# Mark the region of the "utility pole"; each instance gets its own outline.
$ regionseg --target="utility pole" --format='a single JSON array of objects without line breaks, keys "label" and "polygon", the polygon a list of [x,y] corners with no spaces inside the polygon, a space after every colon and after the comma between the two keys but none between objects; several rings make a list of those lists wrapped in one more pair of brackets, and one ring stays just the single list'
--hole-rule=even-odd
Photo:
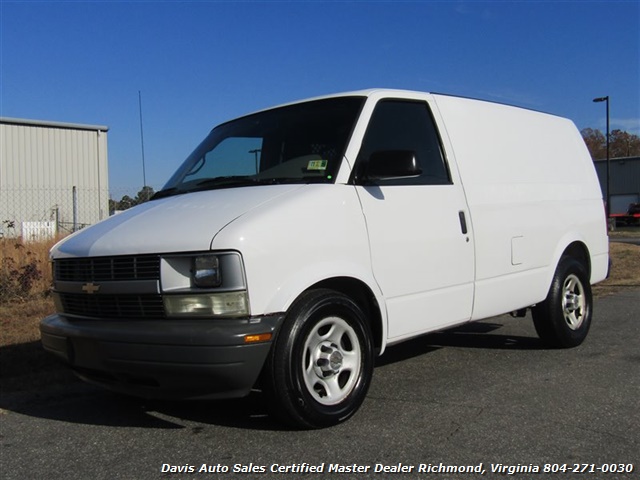
[{"label": "utility pole", "polygon": [[[147,186],[146,180],[145,161],[144,139],[143,132],[143,124],[142,107],[141,92],[139,89],[139,107],[140,127],[141,145],[142,161],[143,183],[143,189],[146,193],[145,187]],[[148,198],[144,199],[148,201]]]}]

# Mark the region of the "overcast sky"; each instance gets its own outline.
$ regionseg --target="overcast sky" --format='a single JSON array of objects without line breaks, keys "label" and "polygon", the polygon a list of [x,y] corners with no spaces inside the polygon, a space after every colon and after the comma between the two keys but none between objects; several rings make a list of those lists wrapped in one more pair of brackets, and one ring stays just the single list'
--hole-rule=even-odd
[{"label": "overcast sky", "polygon": [[605,129],[605,105],[592,103],[593,97],[610,96],[611,126],[640,135],[640,1],[358,1],[161,1],[0,1],[0,116],[108,126],[110,188],[115,199],[138,191],[143,184],[138,94],[141,90],[147,182],[157,190],[215,124],[264,107],[311,96],[372,87],[391,87],[456,94],[515,104],[571,118],[580,129],[587,127]]}]

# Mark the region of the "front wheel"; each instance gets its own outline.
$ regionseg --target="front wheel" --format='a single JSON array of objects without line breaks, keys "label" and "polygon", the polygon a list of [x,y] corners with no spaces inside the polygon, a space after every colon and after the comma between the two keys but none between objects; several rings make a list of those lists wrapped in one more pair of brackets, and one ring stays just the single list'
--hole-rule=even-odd
[{"label": "front wheel", "polygon": [[278,334],[265,368],[265,392],[273,414],[290,425],[301,428],[318,428],[330,426],[346,420],[356,412],[364,400],[371,381],[373,370],[373,347],[369,325],[361,308],[347,296],[331,290],[321,289],[307,292],[291,307]]},{"label": "front wheel", "polygon": [[545,301],[533,308],[532,313],[535,328],[541,340],[551,347],[560,348],[570,348],[580,345],[586,337],[590,328],[592,313],[592,294],[587,272],[583,264],[571,257],[563,257],[558,264],[548,295]]}]

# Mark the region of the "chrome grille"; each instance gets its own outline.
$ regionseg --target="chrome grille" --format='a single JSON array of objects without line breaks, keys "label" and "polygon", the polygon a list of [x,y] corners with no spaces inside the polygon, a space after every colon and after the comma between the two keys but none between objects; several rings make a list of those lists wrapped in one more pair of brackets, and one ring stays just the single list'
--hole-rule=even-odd
[{"label": "chrome grille", "polygon": [[55,279],[59,281],[88,282],[98,282],[128,280],[155,280],[160,278],[160,257],[153,255],[143,256],[126,256],[59,259],[54,261],[54,271]]},{"label": "chrome grille", "polygon": [[89,295],[57,292],[62,310],[65,314],[87,317],[118,319],[141,319],[164,318],[165,314],[163,302],[161,295]]}]

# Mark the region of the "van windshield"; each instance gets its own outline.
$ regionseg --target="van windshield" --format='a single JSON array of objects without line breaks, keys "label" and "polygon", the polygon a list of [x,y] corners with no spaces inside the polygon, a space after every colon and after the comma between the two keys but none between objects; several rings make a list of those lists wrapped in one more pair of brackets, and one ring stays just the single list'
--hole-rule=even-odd
[{"label": "van windshield", "polygon": [[354,96],[319,100],[287,106],[253,114],[221,125],[215,128],[184,162],[154,198],[196,191],[230,187],[285,183],[332,183],[340,165],[346,146],[366,98]]}]

